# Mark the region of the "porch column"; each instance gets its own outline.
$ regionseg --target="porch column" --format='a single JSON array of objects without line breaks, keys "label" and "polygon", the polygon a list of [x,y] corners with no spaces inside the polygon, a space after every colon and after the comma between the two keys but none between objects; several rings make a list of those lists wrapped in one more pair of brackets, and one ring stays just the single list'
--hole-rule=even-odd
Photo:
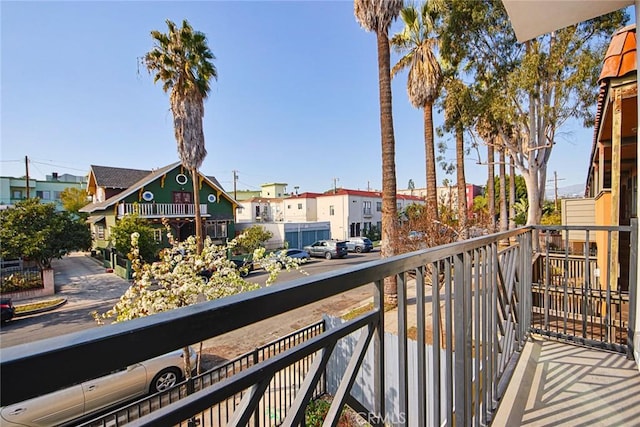
[{"label": "porch column", "polygon": [[[615,88],[613,91],[613,108],[612,125],[611,166],[611,225],[615,226],[619,226],[620,210],[620,174],[621,152],[622,116],[622,88]],[[618,289],[619,261],[619,232],[613,231],[611,237],[611,264],[609,267],[611,281],[610,285],[612,291]]]}]

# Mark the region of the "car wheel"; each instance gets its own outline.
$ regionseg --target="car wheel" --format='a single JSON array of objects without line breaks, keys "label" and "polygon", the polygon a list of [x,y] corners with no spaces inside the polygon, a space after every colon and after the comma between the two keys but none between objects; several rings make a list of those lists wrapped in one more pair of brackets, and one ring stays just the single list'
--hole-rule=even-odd
[{"label": "car wheel", "polygon": [[150,388],[150,393],[155,393],[160,391],[164,391],[172,387],[180,381],[181,377],[180,371],[176,368],[168,368],[163,370],[155,376],[151,383]]},{"label": "car wheel", "polygon": [[362,248],[360,246],[356,246],[355,248],[355,252],[357,253],[361,253],[362,252]]},{"label": "car wheel", "polygon": [[326,252],[325,254],[325,258],[328,260],[332,259],[332,255],[331,252]]}]

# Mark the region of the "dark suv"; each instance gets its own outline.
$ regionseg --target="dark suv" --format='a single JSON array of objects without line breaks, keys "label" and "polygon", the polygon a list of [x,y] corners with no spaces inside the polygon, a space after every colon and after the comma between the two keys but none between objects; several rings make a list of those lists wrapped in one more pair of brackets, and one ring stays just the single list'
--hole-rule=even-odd
[{"label": "dark suv", "polygon": [[347,246],[345,241],[331,240],[318,240],[312,244],[304,247],[303,249],[313,257],[323,257],[327,259],[346,257],[348,253]]},{"label": "dark suv", "polygon": [[369,238],[365,237],[353,237],[348,239],[346,243],[348,251],[353,252],[359,253],[364,252],[369,252],[373,250],[373,243]]}]

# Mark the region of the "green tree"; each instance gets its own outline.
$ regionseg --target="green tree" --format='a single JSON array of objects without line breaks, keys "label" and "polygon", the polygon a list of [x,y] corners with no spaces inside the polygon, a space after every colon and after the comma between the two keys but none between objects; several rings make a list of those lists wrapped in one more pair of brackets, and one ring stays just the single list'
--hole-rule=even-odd
[{"label": "green tree", "polygon": [[65,210],[73,213],[78,214],[81,208],[88,204],[87,197],[87,191],[76,187],[66,187],[60,194],[60,199]]},{"label": "green tree", "polygon": [[400,15],[404,25],[402,31],[394,35],[391,39],[391,44],[402,56],[397,63],[391,70],[392,77],[402,70],[408,69],[407,92],[412,105],[423,110],[427,194],[426,198],[427,206],[434,218],[438,218],[437,186],[436,179],[436,163],[433,118],[433,106],[438,97],[443,79],[442,71],[435,53],[437,42],[435,35],[435,27],[441,5],[439,1],[427,1],[418,9],[413,6],[407,6],[401,10]]},{"label": "green tree", "polygon": [[263,227],[259,225],[254,225],[244,230],[242,234],[236,238],[239,248],[246,253],[253,253],[257,249],[263,246],[264,243],[273,237],[273,233],[267,230]]},{"label": "green tree", "polygon": [[[389,257],[395,255],[394,244],[396,237],[397,222],[395,148],[395,142],[393,125],[390,56],[390,48],[388,34],[390,25],[397,17],[402,7],[402,0],[354,0],[354,13],[357,20],[364,30],[375,32],[377,41],[379,88],[379,98],[381,133],[382,171],[382,223],[380,252],[382,257]],[[394,277],[385,279],[384,290],[386,301],[391,304],[397,304],[397,282]]]},{"label": "green tree", "polygon": [[622,10],[543,35],[523,44],[517,42],[502,1],[471,2],[466,0],[451,0],[445,25],[441,33],[442,55],[456,65],[464,68],[488,111],[495,120],[491,121],[491,129],[498,139],[497,145],[504,147],[515,162],[515,166],[525,179],[529,204],[527,224],[537,224],[540,220],[545,191],[547,164],[556,141],[556,131],[570,119],[581,119],[586,127],[594,123],[593,106],[598,95],[597,82],[603,57],[613,32],[629,19]]},{"label": "green tree", "polygon": [[140,256],[147,262],[152,262],[157,256],[160,249],[159,245],[154,238],[154,230],[147,219],[141,217],[137,214],[129,214],[118,220],[115,226],[111,227],[110,232],[110,240],[118,252],[123,255],[127,255],[131,250],[131,235],[138,232],[138,243]]},{"label": "green tree", "polygon": [[168,31],[166,34],[155,30],[150,33],[156,46],[143,57],[150,73],[155,73],[154,82],[162,81],[164,92],[170,92],[170,103],[173,116],[175,137],[181,162],[191,173],[193,187],[197,249],[202,251],[203,239],[203,231],[199,199],[199,177],[198,170],[207,154],[203,129],[204,103],[210,91],[210,81],[217,78],[217,70],[212,62],[215,58],[207,44],[206,36],[198,31],[194,31],[187,21],[183,20],[181,29],[171,21],[167,20]]},{"label": "green tree", "polygon": [[51,260],[60,258],[69,252],[79,250],[88,250],[91,246],[91,236],[89,228],[83,219],[73,217],[71,213],[64,211],[57,211],[53,203],[42,204],[38,198],[33,198],[18,202],[12,207],[0,211],[0,258],[14,258],[25,257],[35,261],[40,268],[51,268]]},{"label": "green tree", "polygon": [[448,70],[444,86],[446,91],[446,95],[443,102],[443,106],[445,115],[444,130],[453,131],[455,135],[456,166],[457,208],[458,227],[461,231],[460,236],[460,240],[467,237],[468,210],[466,192],[466,184],[464,160],[466,152],[464,138],[465,130],[473,119],[474,100],[470,90],[464,82],[456,76],[454,70]]}]

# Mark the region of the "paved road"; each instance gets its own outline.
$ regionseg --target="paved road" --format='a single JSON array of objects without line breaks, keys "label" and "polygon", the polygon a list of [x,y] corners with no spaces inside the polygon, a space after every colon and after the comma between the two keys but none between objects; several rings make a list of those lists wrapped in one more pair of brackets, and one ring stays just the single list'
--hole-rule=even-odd
[{"label": "paved road", "polygon": [[[107,311],[128,288],[129,283],[112,273],[106,273],[104,268],[94,260],[80,253],[74,253],[60,260],[54,260],[52,266],[55,272],[56,296],[67,298],[67,304],[53,311],[14,319],[0,329],[0,348],[39,340],[98,326],[89,314],[94,311],[101,313]],[[314,304],[206,342],[205,346],[218,357],[227,358],[251,350],[254,346],[263,344],[285,334],[320,320],[323,313],[338,315],[372,297],[373,285],[368,285]],[[351,254],[344,259],[327,260],[313,258],[303,269],[311,275],[379,258],[379,251],[367,254]],[[247,278],[258,283],[264,283],[267,277],[265,271],[257,270]],[[300,277],[300,272],[281,272],[277,282],[282,282]]]}]

